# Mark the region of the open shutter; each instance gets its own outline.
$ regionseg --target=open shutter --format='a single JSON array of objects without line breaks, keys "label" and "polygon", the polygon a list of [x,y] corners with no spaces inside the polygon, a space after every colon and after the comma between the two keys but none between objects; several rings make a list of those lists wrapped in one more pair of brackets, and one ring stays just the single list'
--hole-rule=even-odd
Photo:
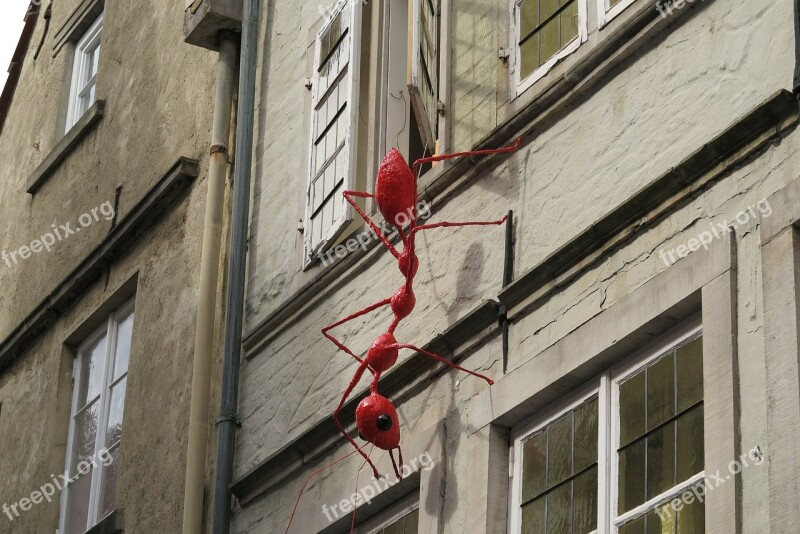
[{"label": "open shutter", "polygon": [[439,18],[439,0],[410,0],[411,9],[410,22],[411,28],[410,34],[409,81],[408,85],[416,118],[420,127],[423,143],[430,152],[434,152],[437,136],[438,116]]},{"label": "open shutter", "polygon": [[307,194],[304,240],[306,265],[320,252],[343,232],[353,218],[353,209],[343,198],[342,191],[354,188],[356,167],[357,112],[358,108],[359,60],[358,46],[361,32],[361,2],[340,0],[316,37],[315,55],[312,92],[311,134],[309,157],[309,183]]}]

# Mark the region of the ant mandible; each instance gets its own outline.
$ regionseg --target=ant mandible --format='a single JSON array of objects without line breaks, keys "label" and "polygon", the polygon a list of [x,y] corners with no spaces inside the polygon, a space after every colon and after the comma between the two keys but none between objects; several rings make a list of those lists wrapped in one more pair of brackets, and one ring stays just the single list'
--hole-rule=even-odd
[{"label": "ant mandible", "polygon": [[[333,419],[339,430],[372,467],[376,479],[380,476],[369,456],[344,429],[338,418],[339,412],[367,369],[373,374],[369,395],[360,402],[356,410],[356,421],[359,434],[364,440],[388,452],[398,479],[403,478],[391,451],[397,448],[399,467],[403,465],[398,417],[393,403],[378,393],[378,384],[381,374],[391,368],[397,360],[400,349],[408,349],[485,380],[491,385],[493,381],[484,375],[465,369],[437,355],[410,344],[398,343],[394,336],[397,325],[414,310],[416,302],[412,284],[419,265],[415,250],[415,236],[419,231],[443,227],[499,225],[505,223],[507,216],[497,221],[445,222],[417,225],[416,205],[418,196],[416,176],[420,167],[425,164],[460,157],[479,156],[513,152],[519,148],[522,139],[517,139],[514,144],[505,148],[464,152],[422,158],[415,162],[412,170],[399,152],[393,148],[381,162],[376,180],[374,194],[348,190],[343,193],[344,197],[367,223],[383,244],[398,261],[399,269],[406,281],[390,298],[384,299],[322,329],[322,333],[340,349],[357,360],[360,364],[333,414]],[[394,317],[386,332],[379,335],[371,345],[365,358],[361,358],[329,333],[334,328],[387,305],[391,306]],[[386,222],[396,229],[403,243],[403,251],[399,252],[353,198],[374,198]],[[407,214],[411,215],[408,230],[404,231],[402,220],[408,220]]]}]

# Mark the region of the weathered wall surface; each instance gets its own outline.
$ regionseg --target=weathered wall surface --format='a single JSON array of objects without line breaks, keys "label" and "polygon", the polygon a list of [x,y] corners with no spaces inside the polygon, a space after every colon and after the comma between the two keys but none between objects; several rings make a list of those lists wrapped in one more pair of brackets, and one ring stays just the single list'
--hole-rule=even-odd
[{"label": "weathered wall surface", "polygon": [[[597,219],[677,163],[779,89],[792,89],[794,27],[791,18],[784,15],[793,9],[789,0],[757,6],[747,2],[725,3],[714,0],[684,14],[676,28],[671,28],[606,80],[594,93],[564,112],[557,124],[536,132],[537,138],[520,156],[510,158],[511,178],[502,181],[495,177],[480,186],[493,189],[503,201],[497,204],[502,211],[511,206],[520,214],[521,240],[529,244],[518,257],[518,271],[524,271],[564,241],[589,228]],[[247,327],[252,328],[287,301],[293,293],[320,273],[320,267],[303,273],[296,246],[303,241],[296,224],[303,218],[303,203],[307,182],[307,90],[303,87],[308,57],[313,55],[314,24],[319,22],[319,12],[311,7],[293,10],[268,3],[263,12],[270,17],[273,35],[266,34],[261,41],[268,53],[261,76],[256,174]],[[513,109],[496,95],[507,95],[508,87],[499,89],[498,80],[507,85],[507,76],[498,74],[497,43],[506,42],[496,34],[507,27],[508,8],[502,0],[480,8],[453,5],[453,51],[450,69],[453,107],[450,114],[454,150],[466,150],[485,137]],[[584,53],[600,36],[590,25],[590,39],[576,54]],[[549,76],[563,76],[568,64],[555,68]],[[761,50],[770,50],[766,61]],[[597,17],[590,8],[590,21]],[[686,61],[693,56],[703,61]]]},{"label": "weathered wall surface", "polygon": [[[32,197],[25,192],[26,179],[60,138],[55,133],[68,57],[66,48],[52,55],[52,35],[78,4],[78,0],[54,3],[50,30],[37,61],[32,56],[43,35],[43,20],[39,20],[4,131],[0,137],[0,208],[3,230],[0,234],[0,249],[13,250],[50,231],[52,223],[76,225],[78,216],[120,196],[115,219],[121,221],[181,155],[200,160],[200,175],[175,205],[69,307],[0,376],[0,503],[13,504],[64,471],[67,418],[64,407],[72,395],[70,376],[72,355],[64,346],[65,340],[127,281],[138,275],[134,326],[125,409],[116,507],[125,509],[125,532],[180,532],[181,522],[197,286],[206,194],[207,151],[211,121],[216,54],[182,43],[183,6],[163,1],[106,2],[97,94],[106,104],[104,118]],[[0,263],[0,338],[4,338],[108,233],[113,222],[102,219],[56,245],[52,252],[38,253],[12,268]],[[0,532],[53,532],[57,527],[59,503],[41,503],[12,523],[0,515]]]},{"label": "weathered wall surface", "polygon": [[[39,20],[0,144],[4,162],[0,172],[0,208],[7,223],[0,239],[0,250],[12,251],[52,230],[53,223],[76,225],[79,216],[109,200],[114,205],[116,190],[120,188],[117,221],[125,216],[151,186],[168,170],[180,155],[201,159],[207,151],[214,84],[215,55],[182,42],[182,13],[174,3],[150,1],[143,3],[108,2],[105,13],[96,98],[106,101],[105,117],[33,196],[26,193],[26,180],[62,136],[56,134],[57,117],[62,107],[62,85],[69,57],[65,47],[53,58],[52,39],[54,31],[71,12],[71,7],[61,3],[54,5],[50,31],[36,62],[32,56],[43,35],[43,20]],[[112,222],[102,219],[57,245],[51,253],[39,253],[10,268],[4,261],[0,266],[0,307],[10,311],[0,316],[0,335],[5,337],[108,232]]]},{"label": "weathered wall surface", "polygon": [[[432,221],[493,220],[512,208],[517,216],[516,275],[525,272],[572,238],[592,228],[597,221],[781,89],[792,89],[794,34],[791,2],[762,3],[706,1],[605,79],[589,96],[560,111],[559,120],[536,132],[535,140],[444,202],[434,203]],[[372,254],[380,258],[364,261],[334,284],[319,288],[299,317],[278,326],[270,343],[250,356],[242,370],[241,416],[244,425],[237,442],[236,476],[242,476],[333,411],[357,364],[318,334],[319,328],[389,295],[402,280],[388,253]],[[516,322],[511,329],[510,369],[532,358],[667,268],[657,253],[686,243],[713,222],[727,221],[798,177],[800,137],[795,131],[667,214]],[[267,39],[269,82],[261,87],[261,150],[254,210],[247,326],[253,327],[289,300],[290,295],[319,272],[302,273],[296,251],[299,197],[305,192],[305,95],[299,90],[312,16],[298,17],[269,4],[269,14],[281,34]],[[398,340],[423,345],[487,298],[496,298],[502,284],[502,228],[433,230],[422,234],[418,242],[421,266],[415,282],[417,308],[398,330]],[[451,66],[453,149],[465,150],[485,137],[510,111],[497,81],[497,48],[505,42],[508,7],[504,1],[453,5],[454,48]],[[427,382],[399,406],[404,437],[448,417],[445,509],[446,531],[461,532],[475,524],[473,496],[464,475],[475,470],[469,450],[478,449],[457,410],[486,385],[456,373],[447,373]],[[736,229],[738,301],[737,335],[740,377],[742,450],[767,447],[759,225],[752,221]],[[237,532],[281,530],[309,468],[287,484],[243,508],[234,519]],[[743,532],[760,530],[767,520],[765,467],[743,472]],[[337,337],[359,354],[390,321],[389,311],[376,312],[339,328]],[[463,365],[497,377],[502,373],[500,341],[494,338],[464,360]],[[327,490],[347,482],[361,462],[355,459],[322,476],[307,491],[305,500],[318,502]],[[598,38],[592,5],[590,9],[590,46]],[[343,444],[324,460],[336,459],[350,450]]]}]

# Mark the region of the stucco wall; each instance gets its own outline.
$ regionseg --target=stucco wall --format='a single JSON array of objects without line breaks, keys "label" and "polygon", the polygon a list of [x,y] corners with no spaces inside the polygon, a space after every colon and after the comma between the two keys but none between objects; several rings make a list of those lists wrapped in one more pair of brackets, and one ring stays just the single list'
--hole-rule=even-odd
[{"label": "stucco wall", "polygon": [[[63,343],[127,281],[138,275],[135,316],[125,407],[116,508],[125,508],[125,532],[180,532],[181,522],[197,285],[202,238],[216,54],[182,43],[183,10],[175,1],[106,2],[96,97],[106,101],[105,117],[33,196],[26,193],[26,179],[60,138],[55,131],[61,107],[63,77],[70,54],[64,48],[53,58],[52,36],[79,2],[54,2],[50,29],[37,61],[32,56],[43,35],[43,19],[38,23],[4,131],[0,137],[0,210],[3,228],[0,249],[13,250],[50,231],[52,223],[76,225],[78,216],[120,196],[115,218],[118,224],[182,155],[200,160],[200,174],[185,194],[84,293],[49,323],[48,327],[0,377],[0,503],[14,504],[64,470],[67,417],[63,406],[71,399],[71,355]],[[107,236],[113,222],[103,219],[58,243],[51,252],[38,253],[12,268],[0,263],[0,337],[5,337]],[[0,515],[0,532],[53,532],[57,526],[59,504],[57,499],[51,504],[39,504],[12,523]]]},{"label": "stucco wall", "polygon": [[[522,274],[712,139],[780,89],[792,89],[794,28],[791,1],[755,5],[747,2],[704,1],[607,77],[587,96],[560,110],[556,120],[538,127],[534,140],[489,173],[461,188],[444,203],[433,204],[433,221],[494,219],[513,209],[517,219],[516,274]],[[357,364],[317,333],[321,327],[389,295],[402,278],[387,253],[330,286],[317,290],[311,305],[270,332],[276,337],[243,363],[241,415],[244,425],[237,440],[236,474],[242,476],[333,411]],[[700,234],[712,222],[728,220],[798,177],[798,134],[795,131],[719,181],[699,191],[686,203],[676,205],[657,225],[648,227],[512,325],[509,369],[538,356],[545,349],[667,268],[657,253],[662,248],[669,250]],[[295,41],[284,35],[267,40],[269,79],[266,91],[263,84],[259,111],[263,126],[256,184],[247,324],[252,329],[320,271],[302,274],[296,252],[297,195],[304,195],[304,94],[298,87],[306,59],[308,25],[297,27],[297,16],[267,7],[275,27],[301,38]],[[497,298],[502,278],[502,228],[436,230],[422,234],[419,242],[420,272],[416,278],[417,308],[398,330],[398,339],[423,345],[486,298]],[[453,149],[466,149],[485,137],[511,110],[500,97],[508,90],[497,85],[497,28],[506,28],[507,8],[505,2],[454,4]],[[482,382],[451,372],[426,383],[404,399],[400,409],[404,438],[446,417],[448,422],[445,511],[448,532],[470,531],[475,510],[465,474],[477,469],[469,452],[482,436],[469,437],[458,408],[486,386]],[[741,395],[741,446],[743,451],[758,445],[766,448],[763,323],[758,225],[752,221],[736,230],[737,327]],[[240,510],[234,521],[238,532],[283,529],[296,493],[309,470]],[[759,531],[766,520],[766,469],[747,470],[743,475],[743,532]],[[339,329],[339,339],[359,353],[389,323],[389,313],[379,311]],[[500,339],[494,338],[469,355],[462,364],[495,377],[502,373]],[[335,486],[348,482],[360,463],[355,459],[324,475],[308,490],[304,499],[313,501]],[[599,39],[590,5],[590,46]],[[326,457],[327,461],[350,451],[344,444]],[[304,13],[299,23],[314,21]]]}]

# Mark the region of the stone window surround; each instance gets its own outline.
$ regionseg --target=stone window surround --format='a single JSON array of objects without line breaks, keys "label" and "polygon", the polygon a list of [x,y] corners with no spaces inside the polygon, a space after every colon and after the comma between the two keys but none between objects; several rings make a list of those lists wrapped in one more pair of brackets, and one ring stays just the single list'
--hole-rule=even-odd
[{"label": "stone window surround", "polygon": [[800,304],[799,286],[800,272],[800,177],[769,197],[768,201],[773,210],[772,216],[760,218],[765,348],[768,452],[769,461],[768,488],[769,532],[793,532],[800,521],[800,508],[796,505],[800,497],[800,425],[800,377],[798,355]]},{"label": "stone window surround", "polygon": [[[600,442],[597,452],[598,481],[600,485],[612,485],[612,491],[598,494],[598,511],[602,525],[618,521],[636,511],[636,517],[643,515],[642,508],[646,502],[623,513],[616,513],[619,470],[614,460],[616,456],[619,409],[619,383],[631,375],[641,372],[648,365],[681,346],[702,335],[699,315],[695,315],[669,331],[649,345],[643,347],[573,391],[510,430],[510,453],[514,459],[510,470],[509,521],[511,533],[519,533],[521,517],[517,511],[521,505],[516,493],[522,490],[519,480],[523,468],[520,447],[525,439],[540,431],[593,398],[599,400],[598,415],[598,434]],[[680,480],[673,487],[654,498],[662,498],[667,492],[672,495],[663,502],[668,502],[684,491],[693,479],[702,475],[703,471],[688,480]],[[595,532],[603,534],[609,530],[601,525]]]},{"label": "stone window surround", "polygon": [[[704,375],[705,473],[726,472],[729,463],[739,457],[736,334],[736,283],[734,243],[730,235],[715,241],[707,251],[701,250],[691,253],[630,293],[620,301],[537,355],[521,364],[473,399],[463,411],[465,419],[462,426],[474,432],[505,434],[537,412],[567,395],[651,341],[656,340],[675,326],[700,313],[703,327]],[[709,533],[739,533],[741,528],[740,511],[741,474],[706,495],[706,528]],[[484,489],[485,516],[504,517],[496,532],[506,532],[509,489],[507,479]],[[508,473],[509,455],[488,454],[496,462],[488,467],[490,471]],[[506,441],[506,452],[511,441]]]},{"label": "stone window surround", "polygon": [[53,38],[53,56],[55,57],[63,47],[69,43],[75,44],[84,33],[104,10],[105,0],[81,0],[81,1],[63,23],[56,31]]},{"label": "stone window surround", "polygon": [[70,128],[66,129],[73,76],[75,45],[104,11],[105,0],[82,0],[57,30],[53,38],[54,43],[53,58],[66,46],[68,53],[65,61],[64,80],[62,87],[62,96],[57,114],[55,144],[48,154],[26,180],[25,192],[33,196],[69,156],[96,127],[103,117],[106,102],[99,99]]}]

